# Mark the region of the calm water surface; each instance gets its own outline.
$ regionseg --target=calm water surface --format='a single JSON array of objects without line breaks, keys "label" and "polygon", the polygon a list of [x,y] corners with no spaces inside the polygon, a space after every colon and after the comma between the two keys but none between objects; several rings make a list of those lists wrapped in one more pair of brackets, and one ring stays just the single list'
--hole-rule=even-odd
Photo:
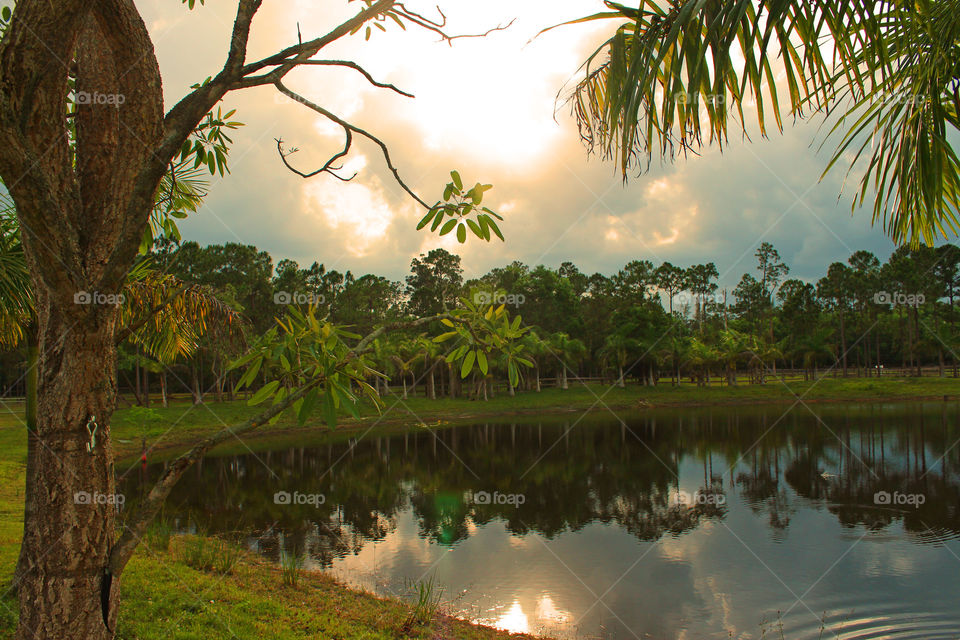
[{"label": "calm water surface", "polygon": [[[779,638],[779,626],[788,640],[821,638],[879,638],[960,639],[960,409],[956,403],[924,404],[709,408],[656,411],[605,417],[528,419],[465,425],[404,435],[332,442],[207,459],[180,483],[168,503],[167,514],[182,531],[199,527],[211,533],[238,532],[250,547],[276,561],[282,550],[303,556],[308,567],[325,569],[351,584],[385,595],[408,595],[410,581],[435,575],[449,613],[506,629],[570,638],[664,639]],[[132,501],[163,468],[160,463],[132,472],[122,488]]]}]

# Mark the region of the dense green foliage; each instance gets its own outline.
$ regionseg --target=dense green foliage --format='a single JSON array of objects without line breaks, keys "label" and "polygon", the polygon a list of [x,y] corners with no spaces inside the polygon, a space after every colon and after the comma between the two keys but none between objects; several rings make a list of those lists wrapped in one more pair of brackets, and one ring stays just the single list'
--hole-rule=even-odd
[{"label": "dense green foliage", "polygon": [[[339,348],[341,361],[362,337],[378,332],[363,350],[365,373],[357,371],[347,391],[364,381],[382,396],[388,383],[404,394],[488,397],[495,387],[538,389],[545,383],[568,389],[570,378],[599,378],[611,384],[690,381],[704,386],[712,383],[763,382],[772,374],[786,369],[810,379],[823,374],[875,376],[881,367],[912,375],[932,366],[941,374],[956,374],[958,334],[956,300],[960,283],[960,249],[952,245],[898,249],[884,263],[868,252],[858,250],[845,263],[835,262],[817,282],[793,279],[775,248],[764,242],[756,252],[756,267],[731,290],[719,289],[717,268],[711,263],[681,267],[635,259],[613,275],[584,274],[571,262],[554,269],[515,262],[465,282],[459,257],[439,248],[414,259],[405,282],[327,269],[317,262],[305,268],[286,258],[274,266],[270,255],[251,246],[231,244],[204,247],[188,242],[162,246],[154,258],[164,270],[219,297],[245,319],[246,342],[252,345],[309,310],[330,329],[352,337]],[[245,351],[241,341],[226,342],[209,335],[196,352],[170,367],[172,390],[193,390],[196,400],[212,389],[220,397],[233,389],[243,373],[228,366]],[[466,348],[485,321],[479,316],[502,307],[510,326],[487,330],[479,348]],[[242,380],[253,389],[284,375],[282,362],[275,356],[276,375],[258,371]],[[473,320],[452,325],[457,316],[473,308]],[[292,390],[299,378],[287,376],[284,386]]]}]

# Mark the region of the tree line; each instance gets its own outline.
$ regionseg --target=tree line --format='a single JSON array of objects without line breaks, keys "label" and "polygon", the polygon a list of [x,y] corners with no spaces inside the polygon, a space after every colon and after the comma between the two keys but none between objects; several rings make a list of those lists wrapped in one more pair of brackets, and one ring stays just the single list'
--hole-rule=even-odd
[{"label": "tree line", "polygon": [[[830,264],[821,278],[812,282],[789,277],[790,270],[771,243],[762,243],[755,253],[756,265],[731,289],[721,289],[715,263],[681,266],[634,259],[613,275],[586,274],[570,261],[554,268],[515,261],[475,279],[464,279],[460,257],[440,248],[412,259],[409,275],[401,282],[371,274],[342,273],[315,262],[306,268],[287,258],[275,263],[269,254],[252,246],[232,243],[202,247],[194,242],[161,242],[149,258],[155,269],[208,293],[243,319],[233,331],[209,331],[199,336],[195,352],[161,360],[141,343],[123,343],[119,363],[121,385],[141,404],[149,404],[152,390],[163,403],[173,391],[190,392],[197,403],[209,394],[220,400],[231,396],[236,381],[228,364],[291,309],[313,307],[319,315],[362,336],[386,324],[441,315],[466,303],[504,305],[530,329],[520,340],[523,358],[532,365],[521,376],[520,388],[539,391],[545,382],[567,389],[573,377],[598,378],[617,385],[691,382],[699,385],[761,383],[785,368],[809,379],[828,371],[833,375],[878,376],[891,366],[920,375],[923,367],[935,367],[940,375],[958,375],[956,299],[960,282],[960,249],[954,245],[898,249],[884,262],[868,251],[856,251],[847,261]],[[371,381],[382,395],[390,384],[403,394],[486,397],[509,376],[499,361],[462,382],[454,370],[458,363],[444,361],[452,346],[433,340],[442,327],[437,321],[419,327],[387,331],[375,341],[371,360],[384,376]]]}]

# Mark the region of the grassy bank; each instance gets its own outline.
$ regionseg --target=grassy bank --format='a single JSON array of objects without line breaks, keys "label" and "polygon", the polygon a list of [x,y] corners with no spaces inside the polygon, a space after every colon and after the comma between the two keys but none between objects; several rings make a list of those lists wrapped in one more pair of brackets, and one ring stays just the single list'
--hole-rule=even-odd
[{"label": "grassy bank", "polygon": [[[427,625],[411,621],[412,607],[397,600],[382,599],[344,587],[323,574],[302,574],[296,586],[285,585],[279,570],[252,555],[242,555],[229,573],[196,570],[183,561],[183,541],[175,539],[169,551],[157,551],[142,547],[129,565],[121,585],[121,611],[116,638],[127,640],[199,640],[224,639],[253,640],[312,640],[318,638],[344,640],[379,640],[453,638],[467,640],[501,640],[529,638],[471,624],[439,614]],[[12,638],[16,623],[16,600],[9,591],[0,601],[0,638]],[[5,584],[9,582],[19,543],[5,536],[0,552]]]},{"label": "grassy bank", "polygon": [[[772,380],[763,386],[742,382],[735,387],[719,386],[700,388],[690,385],[675,387],[667,383],[652,387],[628,386],[623,389],[598,384],[584,385],[573,382],[568,390],[544,388],[542,392],[523,392],[512,398],[503,392],[485,401],[443,398],[433,400],[423,397],[423,387],[418,388],[418,395],[403,399],[398,392],[384,398],[385,408],[379,413],[370,407],[363,411],[361,421],[344,417],[336,427],[344,436],[373,429],[379,432],[399,431],[415,426],[493,417],[568,413],[580,415],[586,412],[600,416],[627,410],[693,406],[761,404],[794,404],[800,399],[805,403],[960,399],[960,378],[891,378],[827,378],[815,382],[798,380],[784,382]],[[162,453],[164,458],[173,451],[227,426],[240,423],[261,411],[241,400],[216,403],[210,397],[204,404],[194,406],[188,400],[178,399],[165,409],[155,402],[148,412],[140,408],[120,409],[114,414],[111,426],[115,450],[120,461],[139,455],[146,444],[152,457]],[[26,453],[25,439],[19,437],[20,431],[3,427],[21,425],[22,403],[8,403],[0,406],[0,443],[6,460],[24,460]],[[329,436],[329,429],[315,420],[302,426],[285,414],[279,421],[244,436],[244,442],[285,434],[297,437],[324,438]],[[224,449],[238,444],[234,441],[224,444]]]},{"label": "grassy bank", "polygon": [[[661,407],[779,403],[792,404],[800,398],[805,403],[875,401],[935,400],[960,397],[960,378],[829,378],[818,381],[770,381],[764,385],[740,384],[736,386],[700,388],[690,385],[675,387],[665,383],[655,387],[628,386],[624,389],[596,384],[586,385],[571,383],[570,389],[545,388],[541,393],[525,392],[510,398],[505,392],[485,401],[443,398],[432,400],[419,395],[403,399],[397,392],[384,399],[385,407],[381,414],[368,408],[359,421],[345,417],[336,429],[346,432],[373,429],[389,431],[406,429],[413,425],[499,416],[575,413],[589,412],[607,417],[613,412]],[[145,442],[153,453],[177,448],[225,426],[238,423],[256,414],[259,410],[241,401],[194,405],[181,400],[164,409],[155,407],[147,416],[140,410],[119,410],[113,421],[115,444],[120,457],[139,454]],[[275,423],[243,438],[248,440],[284,433],[319,435],[328,433],[327,426],[312,422],[300,428],[291,417],[285,416]]]}]

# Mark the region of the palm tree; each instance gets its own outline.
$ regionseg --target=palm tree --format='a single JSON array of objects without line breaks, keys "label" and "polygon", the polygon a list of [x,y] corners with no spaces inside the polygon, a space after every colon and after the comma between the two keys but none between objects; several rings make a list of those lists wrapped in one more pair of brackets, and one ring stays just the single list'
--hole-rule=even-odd
[{"label": "palm tree", "polygon": [[636,341],[626,337],[618,333],[607,336],[603,346],[599,352],[603,360],[610,365],[615,366],[618,371],[618,377],[615,385],[621,388],[625,388],[624,375],[624,367],[627,363],[630,352],[636,349]]},{"label": "palm tree", "polygon": [[838,163],[849,162],[851,170],[865,159],[854,207],[861,205],[874,190],[873,217],[897,243],[933,240],[960,229],[956,215],[960,185],[960,161],[952,149],[949,132],[960,129],[956,43],[960,40],[960,0],[889,2],[857,0],[726,2],[719,0],[641,0],[638,9],[607,0],[608,11],[574,21],[608,20],[617,24],[614,34],[589,57],[571,99],[581,135],[591,149],[617,161],[625,179],[635,164],[649,164],[653,154],[671,158],[702,146],[704,137],[723,146],[731,126],[748,134],[744,108],[754,102],[760,134],[765,137],[771,120],[782,131],[784,116],[835,116],[827,134],[837,138],[837,146],[825,172]]},{"label": "palm tree", "polygon": [[721,331],[718,347],[719,358],[725,365],[728,386],[736,386],[737,382],[736,377],[737,363],[746,358],[752,358],[755,351],[755,338],[735,330]]},{"label": "palm tree", "polygon": [[12,348],[21,343],[24,337],[24,329],[29,323],[33,315],[33,298],[31,291],[30,280],[14,210],[9,205],[0,210],[0,347]]},{"label": "palm tree", "polygon": [[[371,352],[369,357],[376,368],[376,372],[372,376],[376,393],[380,397],[388,393],[388,388],[386,372],[390,369],[392,362],[392,353],[391,349],[392,345],[385,339],[381,337],[373,341],[371,345]],[[383,390],[380,389],[382,384]]]},{"label": "palm tree", "polygon": [[776,376],[776,360],[783,357],[783,342],[771,343],[759,338],[754,338],[755,343],[752,350],[752,355],[751,362],[754,366],[756,372],[755,376],[756,380],[759,384],[765,384],[767,368],[770,368],[773,375]]},{"label": "palm tree", "polygon": [[[14,209],[11,203],[5,201],[0,213],[0,348],[12,349],[20,345],[24,346],[26,364],[25,379],[26,397],[35,400],[37,391],[37,377],[38,349],[36,331],[32,326],[35,313],[31,284]],[[25,419],[28,430],[36,429],[36,402],[27,401]]]},{"label": "palm tree", "polygon": [[529,331],[521,340],[526,355],[534,365],[535,387],[536,392],[541,392],[541,364],[544,358],[550,354],[549,346],[533,331]]},{"label": "palm tree", "polygon": [[426,379],[426,396],[434,401],[437,397],[436,390],[435,370],[445,362],[440,345],[425,336],[420,336],[417,340],[420,352],[423,358],[424,368]]},{"label": "palm tree", "polygon": [[561,332],[552,334],[548,342],[548,348],[559,361],[558,386],[565,391],[569,388],[567,373],[568,367],[576,367],[587,354],[587,349],[582,341],[572,338],[568,334]]},{"label": "palm tree", "polygon": [[[414,365],[422,353],[417,340],[404,339],[393,343],[390,358],[396,372],[400,375],[403,387],[402,396],[403,401],[408,399],[407,375],[412,375]],[[416,392],[416,381],[414,377],[413,382],[413,396]]]},{"label": "palm tree", "polygon": [[799,357],[803,363],[805,380],[816,379],[817,371],[817,365],[823,360],[832,361],[836,360],[836,352],[831,346],[830,329],[821,329],[812,333],[798,337],[793,352],[794,357]]},{"label": "palm tree", "polygon": [[669,361],[673,370],[674,385],[679,386],[681,379],[681,369],[687,361],[689,356],[688,351],[691,343],[689,339],[672,334],[663,338],[660,344],[663,346],[657,350],[657,356],[665,362]]},{"label": "palm tree", "polygon": [[689,337],[684,351],[687,359],[687,366],[691,368],[695,372],[698,387],[709,386],[710,382],[710,369],[719,359],[719,352],[714,348],[695,337]]},{"label": "palm tree", "polygon": [[185,283],[173,275],[159,271],[147,259],[139,263],[130,273],[122,293],[123,299],[120,309],[120,327],[117,339],[125,339],[141,346],[145,352],[162,364],[172,364],[177,358],[188,357],[199,349],[201,337],[234,340],[240,336],[239,330],[243,320],[241,314],[204,287]]}]

